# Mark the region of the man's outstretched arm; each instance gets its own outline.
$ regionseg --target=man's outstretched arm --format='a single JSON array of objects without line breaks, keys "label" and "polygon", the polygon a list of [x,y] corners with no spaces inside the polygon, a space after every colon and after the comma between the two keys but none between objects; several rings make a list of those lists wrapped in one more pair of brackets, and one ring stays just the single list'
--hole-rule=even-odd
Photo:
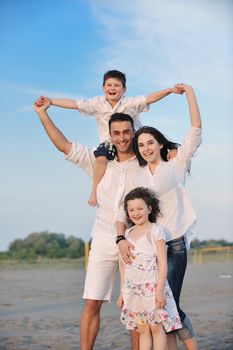
[{"label": "man's outstretched arm", "polygon": [[38,115],[43,126],[48,136],[57,149],[62,152],[66,155],[70,152],[72,146],[71,142],[66,139],[66,138],[62,133],[56,126],[50,118],[47,113],[47,110],[50,105],[50,100],[45,98],[43,105],[40,104],[40,99],[39,99],[34,102],[34,109],[37,114]]}]

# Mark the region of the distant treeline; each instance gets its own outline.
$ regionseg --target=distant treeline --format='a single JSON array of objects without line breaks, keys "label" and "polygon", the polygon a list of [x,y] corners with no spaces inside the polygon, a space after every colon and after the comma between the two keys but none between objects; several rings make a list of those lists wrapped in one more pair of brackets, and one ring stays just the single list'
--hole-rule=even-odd
[{"label": "distant treeline", "polygon": [[78,258],[84,256],[84,246],[85,244],[83,240],[79,238],[73,236],[65,237],[65,235],[61,233],[51,233],[47,231],[42,232],[37,232],[29,234],[25,239],[17,239],[12,242],[9,247],[8,251],[0,253],[0,259],[27,260],[36,260],[39,258],[68,258],[73,259]]},{"label": "distant treeline", "polygon": [[[0,252],[0,260],[10,259],[15,260],[36,260],[39,258],[47,258],[51,259],[56,258],[65,258],[72,259],[79,258],[84,256],[84,249],[85,244],[83,240],[79,238],[72,236],[67,237],[63,234],[53,233],[47,231],[42,232],[37,232],[29,234],[25,239],[16,239],[11,243],[7,252]],[[206,240],[200,241],[196,239],[191,242],[191,249],[199,249],[209,247],[214,247],[219,246],[223,247],[228,246],[233,246],[233,242],[229,242],[223,239],[217,240]]]},{"label": "distant treeline", "polygon": [[223,239],[215,240],[214,239],[206,240],[201,241],[197,239],[196,239],[191,242],[191,249],[199,249],[209,247],[220,247],[233,246],[233,242],[229,242]]}]

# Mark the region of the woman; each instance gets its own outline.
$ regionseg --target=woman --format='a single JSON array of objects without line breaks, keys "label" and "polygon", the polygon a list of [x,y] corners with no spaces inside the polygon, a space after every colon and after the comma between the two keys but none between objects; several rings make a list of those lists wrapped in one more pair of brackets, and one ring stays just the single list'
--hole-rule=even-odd
[{"label": "woman", "polygon": [[[153,190],[160,201],[160,209],[162,214],[157,223],[165,228],[166,232],[166,241],[168,248],[168,281],[172,290],[177,307],[182,323],[183,328],[176,333],[183,342],[186,349],[191,350],[197,349],[197,345],[190,321],[179,305],[180,294],[187,264],[187,248],[189,247],[191,238],[194,232],[194,228],[196,220],[196,215],[184,185],[186,176],[190,169],[190,162],[191,158],[195,153],[201,142],[201,120],[198,106],[194,92],[191,86],[184,84],[175,85],[181,92],[186,94],[189,110],[191,126],[182,145],[178,149],[176,157],[169,161],[166,160],[166,156],[169,149],[176,147],[178,146],[167,139],[163,134],[153,127],[143,127],[136,132],[135,137],[135,152],[141,165],[140,169],[134,172],[128,180],[126,194],[133,188],[140,186],[146,186]],[[122,234],[123,224],[124,220],[122,211],[118,217],[118,235]],[[172,344],[175,340],[175,336],[171,334],[168,337],[168,343]]]}]

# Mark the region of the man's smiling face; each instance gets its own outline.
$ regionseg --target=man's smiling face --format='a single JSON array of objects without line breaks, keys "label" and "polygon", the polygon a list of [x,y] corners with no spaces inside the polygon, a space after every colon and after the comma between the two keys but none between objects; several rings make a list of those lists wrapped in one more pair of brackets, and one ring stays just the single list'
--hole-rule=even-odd
[{"label": "man's smiling face", "polygon": [[110,134],[112,141],[112,142],[115,146],[116,147],[118,156],[121,154],[123,154],[127,153],[132,150],[132,143],[134,135],[134,131],[132,126],[130,122],[128,121],[115,121],[111,123]]}]

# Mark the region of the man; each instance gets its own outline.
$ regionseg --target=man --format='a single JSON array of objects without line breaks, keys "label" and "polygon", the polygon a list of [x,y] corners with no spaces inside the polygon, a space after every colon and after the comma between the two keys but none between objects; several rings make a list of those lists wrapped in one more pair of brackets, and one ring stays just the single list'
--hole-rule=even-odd
[{"label": "man", "polygon": [[[109,129],[112,142],[115,145],[117,153],[117,159],[108,162],[106,171],[98,187],[97,194],[98,206],[96,212],[96,217],[92,232],[92,241],[86,278],[83,297],[85,301],[82,313],[80,319],[80,346],[81,350],[89,350],[93,349],[94,343],[100,327],[100,310],[103,302],[106,301],[110,302],[118,266],[119,254],[118,245],[123,256],[129,258],[133,256],[130,250],[131,245],[124,239],[120,240],[117,247],[116,240],[116,228],[114,227],[119,207],[124,195],[126,177],[131,173],[129,172],[139,166],[133,151],[132,142],[134,134],[133,121],[129,115],[120,113],[115,113],[111,118],[109,122]],[[49,137],[57,149],[65,154],[66,159],[78,165],[90,175],[92,175],[94,156],[93,151],[78,143],[73,143],[67,140],[66,138],[56,126],[49,117],[46,111],[50,104],[49,100],[46,98],[42,106],[37,100],[34,104],[34,110],[38,115],[43,126]],[[138,350],[138,336],[137,332],[131,332],[131,350]]]}]

